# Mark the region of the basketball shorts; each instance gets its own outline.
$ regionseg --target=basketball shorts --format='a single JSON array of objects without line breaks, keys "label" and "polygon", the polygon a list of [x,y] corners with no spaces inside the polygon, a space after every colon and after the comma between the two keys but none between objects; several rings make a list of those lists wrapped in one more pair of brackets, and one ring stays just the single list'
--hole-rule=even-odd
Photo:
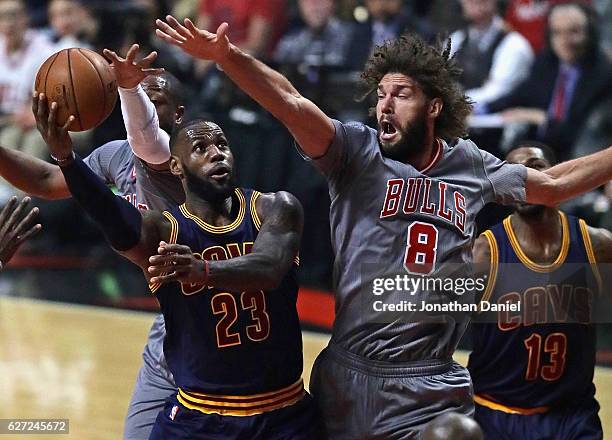
[{"label": "basketball shorts", "polygon": [[417,439],[427,423],[445,412],[456,412],[471,416],[474,412],[472,387],[469,372],[451,359],[404,363],[372,361],[346,351],[336,345],[331,344],[317,357],[309,385],[321,416],[325,438],[332,440],[374,439],[378,440]]},{"label": "basketball shorts", "polygon": [[217,413],[204,413],[198,410],[188,408],[181,403],[176,396],[171,399],[159,414],[150,437],[150,440],[250,440],[320,440],[320,426],[311,395],[306,393],[298,402],[286,407],[258,414],[243,416],[221,415]]},{"label": "basketball shorts", "polygon": [[475,419],[480,425],[487,440],[554,440],[603,440],[602,424],[598,415],[599,405],[595,398],[591,398],[581,403],[558,409],[552,409],[544,413],[528,415],[513,413],[499,409],[495,409],[476,403]]}]

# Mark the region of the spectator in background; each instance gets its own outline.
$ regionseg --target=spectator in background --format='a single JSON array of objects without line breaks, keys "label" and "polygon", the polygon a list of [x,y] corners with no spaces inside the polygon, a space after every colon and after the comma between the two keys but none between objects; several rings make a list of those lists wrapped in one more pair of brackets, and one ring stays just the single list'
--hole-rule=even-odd
[{"label": "spectator in background", "polygon": [[368,18],[365,22],[358,24],[349,54],[349,58],[352,68],[358,70],[362,69],[373,48],[389,40],[393,40],[408,32],[416,33],[426,40],[431,42],[435,37],[435,31],[429,23],[409,14],[402,0],[365,0],[365,5],[369,14]]},{"label": "spectator in background", "polygon": [[509,31],[497,11],[497,0],[461,0],[463,14],[469,24],[451,35],[452,48],[459,65],[464,70],[460,81],[466,90],[466,94],[475,102],[475,113],[479,113],[482,105],[498,99],[508,94],[521,82],[527,78],[534,59],[533,53],[529,44],[526,39],[516,32]]},{"label": "spectator in background", "polygon": [[230,25],[230,37],[235,44],[245,51],[256,57],[268,58],[272,53],[275,46],[285,29],[286,21],[286,0],[201,0],[200,7],[199,23],[201,27],[215,29],[222,23],[227,21]]},{"label": "spectator in background", "polygon": [[165,0],[131,0],[133,4],[137,9],[125,27],[123,42],[120,52],[127,53],[132,44],[135,42],[139,43],[141,53],[149,53],[153,51],[157,51],[157,57],[151,66],[164,68],[173,74],[184,84],[189,84],[193,79],[192,71],[193,65],[192,60],[184,55],[181,51],[155,37],[155,18],[162,17],[170,13],[169,2]]},{"label": "spectator in background", "polygon": [[[94,41],[97,30],[97,23],[88,9],[83,2],[85,0],[51,0],[48,5],[48,20],[51,27],[50,39],[53,45],[52,52],[56,52],[68,48],[75,47],[92,48],[92,41]],[[92,130],[73,133],[74,147],[77,152],[84,155],[88,154],[91,147],[91,142]],[[28,102],[28,111],[31,113],[29,101]],[[31,134],[36,137],[36,132]],[[24,144],[24,148],[29,147]]]},{"label": "spectator in background", "polygon": [[304,26],[283,36],[278,45],[273,57],[274,61],[282,65],[289,64],[300,66],[326,66],[341,67],[346,64],[349,46],[353,33],[351,24],[338,20],[334,15],[334,0],[298,0],[300,13]]},{"label": "spectator in background", "polygon": [[36,74],[39,67],[53,52],[54,47],[47,35],[40,31],[29,28],[27,13],[24,4],[21,0],[2,0],[0,6],[0,144],[23,150],[32,155],[42,158],[47,158],[47,151],[44,141],[36,129],[34,117],[31,110],[31,94]]},{"label": "spectator in background", "polygon": [[549,14],[547,31],[549,36],[548,46],[537,58],[529,77],[513,92],[487,106],[489,111],[494,112],[507,109],[502,116],[507,123],[525,124],[531,127],[527,135],[548,144],[555,149],[560,156],[565,159],[571,156],[571,148],[591,111],[612,96],[612,67],[610,62],[600,49],[598,31],[596,24],[596,15],[592,8],[583,3],[572,2],[555,5]]},{"label": "spectator in background", "polygon": [[607,23],[608,25],[602,27],[601,40],[602,48],[608,57],[612,58],[612,2],[609,0],[594,0],[594,7],[598,12],[601,19],[603,23]]},{"label": "spectator in background", "polygon": [[279,66],[279,70],[291,80],[302,94],[317,103],[327,113],[341,120],[365,120],[368,115],[368,105],[356,102],[354,92],[359,76],[350,66],[349,52],[354,36],[354,24],[338,19],[335,15],[335,0],[298,0],[300,15],[304,25],[283,37],[278,45],[273,59]]},{"label": "spectator in background", "polygon": [[506,10],[505,18],[509,25],[516,31],[523,35],[529,41],[535,53],[539,53],[545,46],[545,31],[548,15],[552,6],[567,0],[510,0]]},{"label": "spectator in background", "polygon": [[55,50],[59,50],[72,47],[83,47],[90,48],[97,29],[97,24],[84,4],[79,0],[50,0],[48,7],[48,18],[51,28],[52,33],[51,38],[55,45]]},{"label": "spectator in background", "polygon": [[[284,31],[287,23],[286,10],[286,0],[200,0],[198,23],[203,28],[217,28],[221,23],[226,22],[230,24],[230,37],[234,43],[244,51],[256,57],[266,60],[270,59],[276,46]],[[236,89],[226,81],[215,71],[210,69],[214,64],[207,60],[194,60],[194,73],[202,85],[198,98],[200,110],[206,111],[210,107],[216,106],[225,85],[229,85],[231,89]],[[230,94],[237,92],[233,90]]]}]

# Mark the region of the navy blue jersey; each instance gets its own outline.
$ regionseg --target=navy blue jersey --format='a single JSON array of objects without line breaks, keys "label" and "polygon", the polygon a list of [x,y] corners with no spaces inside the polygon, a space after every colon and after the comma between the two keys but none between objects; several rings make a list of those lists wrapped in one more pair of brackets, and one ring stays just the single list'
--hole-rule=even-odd
[{"label": "navy blue jersey", "polygon": [[495,403],[520,409],[530,408],[538,412],[554,406],[561,406],[594,396],[593,378],[595,359],[595,329],[591,321],[591,308],[594,296],[598,294],[598,276],[594,265],[594,257],[585,221],[560,213],[563,235],[561,250],[553,264],[544,265],[533,262],[522,251],[512,228],[509,217],[485,233],[491,249],[491,283],[482,300],[499,304],[520,304],[520,311],[496,311],[497,324],[483,323],[473,325],[474,345],[468,365],[473,381],[476,402],[495,409]]},{"label": "navy blue jersey", "polygon": [[[151,289],[156,295],[165,318],[167,334],[164,343],[164,351],[168,365],[180,390],[187,392],[239,396],[267,393],[290,386],[300,380],[302,371],[302,340],[296,305],[298,287],[296,277],[297,256],[296,261],[277,289],[268,291],[250,291],[238,292],[204,286],[174,282],[161,285],[151,285]],[[240,207],[235,221],[226,226],[212,226],[189,212],[185,204],[164,213],[172,225],[171,242],[189,246],[196,255],[206,260],[220,260],[238,257],[249,253],[256,239],[261,222],[255,209],[255,201],[261,193],[246,189],[236,189],[233,197]]]}]

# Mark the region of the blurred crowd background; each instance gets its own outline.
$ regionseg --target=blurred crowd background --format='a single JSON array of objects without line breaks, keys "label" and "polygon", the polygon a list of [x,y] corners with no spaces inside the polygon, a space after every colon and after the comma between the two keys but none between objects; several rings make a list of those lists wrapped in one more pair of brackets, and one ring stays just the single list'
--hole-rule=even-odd
[{"label": "blurred crowd background", "polygon": [[[359,84],[360,73],[373,47],[407,32],[414,32],[431,42],[452,40],[452,50],[464,71],[461,83],[476,105],[469,119],[470,137],[482,148],[502,157],[513,144],[524,138],[549,143],[562,161],[592,152],[612,144],[612,0],[570,2],[554,0],[109,0],[1,0],[0,9],[0,144],[49,160],[46,148],[35,128],[30,108],[30,93],[38,66],[52,53],[66,47],[110,48],[123,56],[132,43],[140,43],[141,55],[155,49],[159,54],[155,65],[174,73],[187,87],[187,116],[203,115],[221,124],[228,136],[235,154],[240,185],[264,191],[289,190],[304,204],[306,219],[301,255],[301,283],[305,286],[330,291],[332,259],[328,218],[329,199],[325,180],[299,156],[287,131],[250,99],[234,87],[214,64],[194,61],[155,37],[155,18],[167,15],[195,18],[201,26],[214,31],[221,22],[229,21],[232,42],[283,72],[300,90],[336,119],[369,121],[370,98],[358,100],[365,92]],[[138,270],[114,255],[80,209],[71,200],[48,202],[38,200],[44,229],[15,259],[12,271],[0,279],[0,293],[140,308],[155,307]],[[564,206],[567,211],[585,218],[590,225],[612,228],[612,186],[608,185]],[[106,142],[126,137],[118,104],[110,118],[94,130],[73,136],[81,156]],[[490,207],[480,218],[481,229],[508,213],[504,208]],[[5,183],[0,188],[2,201],[17,191]]]}]

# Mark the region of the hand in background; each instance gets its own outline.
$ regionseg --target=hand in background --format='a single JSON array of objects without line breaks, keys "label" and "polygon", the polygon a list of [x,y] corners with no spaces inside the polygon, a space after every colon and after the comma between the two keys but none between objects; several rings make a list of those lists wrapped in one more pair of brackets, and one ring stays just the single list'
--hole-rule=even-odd
[{"label": "hand in background", "polygon": [[125,58],[120,57],[113,51],[106,49],[102,50],[105,56],[111,63],[111,67],[115,74],[119,87],[127,89],[134,88],[149,75],[156,75],[160,74],[165,70],[162,68],[150,68],[150,66],[157,57],[157,52],[153,51],[137,63],[134,61],[139,51],[139,44],[133,44],[128,51]]},{"label": "hand in background", "polygon": [[156,24],[158,28],[156,31],[157,36],[170,44],[176,46],[186,53],[198,59],[210,60],[218,63],[222,61],[229,55],[230,47],[230,43],[226,34],[230,25],[226,23],[222,23],[218,28],[215,34],[202,29],[197,28],[193,22],[187,17],[184,21],[184,25],[180,24],[173,16],[168,15],[165,22],[161,20],[156,20]]},{"label": "hand in background", "polygon": [[23,242],[41,230],[42,226],[39,224],[32,224],[39,211],[37,207],[31,208],[27,214],[23,214],[27,207],[31,199],[28,197],[23,198],[18,204],[17,197],[13,196],[4,207],[0,213],[0,269],[6,265]]}]

